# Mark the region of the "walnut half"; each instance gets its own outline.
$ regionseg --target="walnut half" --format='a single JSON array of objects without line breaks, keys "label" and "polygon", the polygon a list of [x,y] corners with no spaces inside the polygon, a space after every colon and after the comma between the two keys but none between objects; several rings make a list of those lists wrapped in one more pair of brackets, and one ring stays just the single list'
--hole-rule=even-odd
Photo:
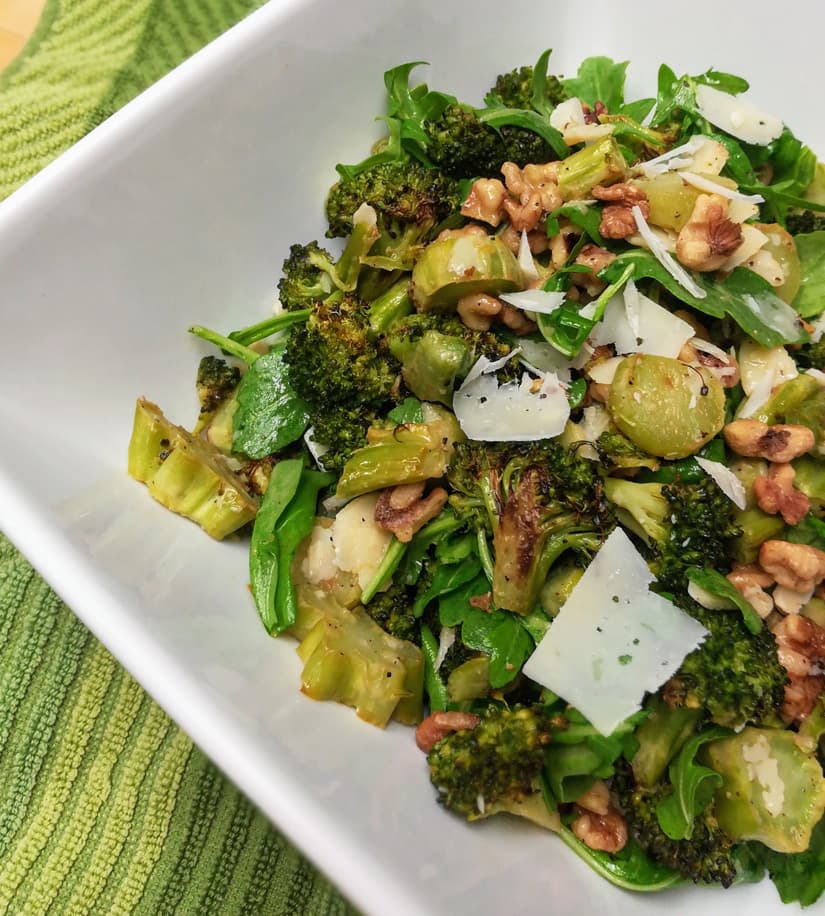
[{"label": "walnut half", "polygon": [[676,243],[676,256],[685,267],[704,272],[718,270],[727,258],[742,242],[742,231],[741,226],[727,218],[729,202],[725,197],[717,194],[700,194],[697,198],[691,216],[679,233]]}]

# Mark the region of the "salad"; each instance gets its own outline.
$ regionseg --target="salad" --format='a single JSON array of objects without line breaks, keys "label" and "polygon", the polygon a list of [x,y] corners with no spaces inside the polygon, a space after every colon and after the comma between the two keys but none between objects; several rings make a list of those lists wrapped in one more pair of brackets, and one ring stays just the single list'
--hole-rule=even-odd
[{"label": "salad", "polygon": [[197,326],[189,330],[218,348],[197,369],[200,414],[191,431],[172,423],[153,402],[138,399],[128,469],[163,505],[197,522],[212,537],[248,536],[250,590],[265,630],[298,639],[301,690],[311,698],[346,703],[367,723],[412,725],[440,804],[468,822],[507,812],[549,829],[606,879],[624,888],[651,892],[687,882],[728,886],[770,874],[783,901],[813,904],[825,890],[825,172],[789,126],[745,100],[746,80],[715,70],[687,77],[661,66],[656,98],[625,100],[625,63],[589,57],[569,79],[549,75],[549,50],[534,63],[497,76],[480,109],[413,80],[414,62],[387,71],[386,134],[358,164],[340,165],[324,205],[331,243],[299,242],[286,251],[275,314],[228,334]]}]

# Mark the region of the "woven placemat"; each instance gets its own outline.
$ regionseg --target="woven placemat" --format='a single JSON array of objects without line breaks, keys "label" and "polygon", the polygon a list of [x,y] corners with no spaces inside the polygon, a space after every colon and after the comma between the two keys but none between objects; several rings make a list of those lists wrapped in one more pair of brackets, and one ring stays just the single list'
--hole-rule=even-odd
[{"label": "woven placemat", "polygon": [[[353,912],[342,898],[201,753],[77,619],[4,536],[0,539],[0,914],[224,914],[337,916]],[[259,5],[255,0],[48,0],[40,24],[23,52],[0,76],[0,199],[7,195],[136,94]]]}]

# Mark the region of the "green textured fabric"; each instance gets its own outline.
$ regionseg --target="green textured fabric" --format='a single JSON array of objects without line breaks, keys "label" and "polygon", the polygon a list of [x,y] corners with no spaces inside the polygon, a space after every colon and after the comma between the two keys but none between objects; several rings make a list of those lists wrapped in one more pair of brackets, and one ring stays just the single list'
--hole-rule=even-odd
[{"label": "green textured fabric", "polygon": [[[337,916],[353,912],[343,899],[217,770],[82,625],[0,533],[0,914],[221,914]],[[48,0],[38,29],[19,58],[0,75],[0,200],[132,97],[257,6],[256,0]]]}]

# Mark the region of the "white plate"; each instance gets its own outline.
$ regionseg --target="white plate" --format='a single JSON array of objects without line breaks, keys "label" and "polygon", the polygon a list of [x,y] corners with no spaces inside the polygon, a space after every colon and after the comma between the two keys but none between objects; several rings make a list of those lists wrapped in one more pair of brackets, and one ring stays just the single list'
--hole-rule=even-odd
[{"label": "white plate", "polygon": [[502,819],[470,828],[438,807],[410,729],[372,729],[341,706],[314,703],[298,693],[299,665],[291,644],[266,638],[247,594],[244,546],[217,543],[156,505],[123,471],[134,401],[139,393],[155,400],[178,422],[191,423],[197,409],[192,384],[201,346],[185,333],[191,322],[228,330],[267,315],[287,245],[323,235],[321,202],[337,161],[358,161],[381,128],[372,122],[383,106],[382,70],[406,60],[430,60],[429,83],[477,103],[497,73],[534,60],[547,45],[555,49],[551,70],[568,73],[589,53],[631,60],[629,95],[654,94],[657,64],[665,59],[679,72],[718,67],[747,75],[760,107],[781,115],[816,149],[825,151],[825,127],[819,95],[823,15],[815,0],[785,6],[756,2],[633,3],[475,0],[419,3],[391,0],[308,2],[277,0],[245,21],[120,112],[0,206],[0,310],[4,351],[0,366],[0,524],[84,621],[209,755],[364,911],[375,914],[628,913],[694,913],[700,906],[715,914],[784,912],[771,885],[723,891],[685,889],[647,898],[621,892],[595,876],[548,833]]}]

